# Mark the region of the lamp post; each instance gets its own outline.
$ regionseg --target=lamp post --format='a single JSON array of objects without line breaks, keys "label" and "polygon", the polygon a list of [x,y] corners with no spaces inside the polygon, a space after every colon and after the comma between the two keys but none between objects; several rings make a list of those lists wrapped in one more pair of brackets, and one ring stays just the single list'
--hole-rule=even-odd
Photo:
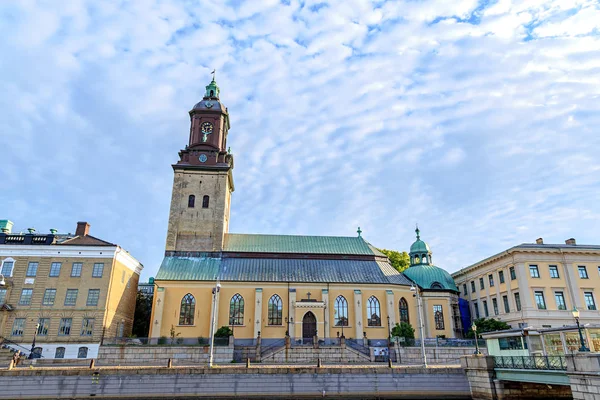
[{"label": "lamp post", "polygon": [[478,344],[477,331],[477,327],[475,323],[473,321],[471,328],[473,330],[475,339],[475,345],[476,349],[474,353],[476,355],[481,355]]},{"label": "lamp post", "polygon": [[34,357],[34,351],[36,343],[36,338],[40,325],[41,324],[37,323],[35,329],[30,354],[29,353],[28,359],[33,359]]},{"label": "lamp post", "polygon": [[427,367],[426,353],[425,350],[424,334],[423,330],[424,326],[423,325],[422,304],[420,295],[418,289],[413,285],[411,285],[410,291],[415,293],[413,294],[417,299],[418,310],[419,320],[419,326],[421,342],[422,357],[423,359],[424,367]]},{"label": "lamp post", "polygon": [[289,325],[292,324],[293,324],[293,317],[287,317],[286,316],[285,321],[287,325],[287,329],[285,335],[287,336],[285,337],[290,336],[290,335],[289,330],[290,332]]},{"label": "lamp post", "polygon": [[213,298],[212,316],[210,334],[210,346],[209,359],[208,364],[209,368],[212,368],[213,362],[214,340],[215,327],[216,317],[216,307],[218,296],[221,286],[221,285],[218,279],[216,285],[212,290]]},{"label": "lamp post", "polygon": [[387,318],[388,334],[388,342],[392,341],[391,340],[391,332],[390,321],[390,317],[388,314]]},{"label": "lamp post", "polygon": [[580,340],[580,345],[581,345],[579,349],[580,352],[589,352],[590,350],[585,345],[581,327],[580,325],[579,318],[580,313],[579,310],[578,311],[576,307],[572,310],[573,317],[575,318]]},{"label": "lamp post", "polygon": [[344,327],[347,323],[348,321],[347,317],[344,317],[344,316],[340,319],[341,325],[341,337],[344,338],[345,338],[344,333]]}]

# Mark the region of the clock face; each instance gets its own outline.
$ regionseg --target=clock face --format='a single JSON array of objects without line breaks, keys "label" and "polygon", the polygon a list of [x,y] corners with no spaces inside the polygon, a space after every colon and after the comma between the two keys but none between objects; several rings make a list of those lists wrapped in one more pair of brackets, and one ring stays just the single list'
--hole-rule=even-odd
[{"label": "clock face", "polygon": [[207,161],[207,158],[206,154],[201,154],[199,157],[199,161],[203,163]]},{"label": "clock face", "polygon": [[213,125],[209,122],[203,122],[201,126],[201,132],[205,134],[211,134],[213,130]]}]

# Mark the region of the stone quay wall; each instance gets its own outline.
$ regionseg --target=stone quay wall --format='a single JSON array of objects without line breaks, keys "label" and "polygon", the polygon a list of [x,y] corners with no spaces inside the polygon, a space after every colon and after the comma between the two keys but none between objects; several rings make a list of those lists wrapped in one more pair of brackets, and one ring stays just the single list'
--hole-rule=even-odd
[{"label": "stone quay wall", "polygon": [[[426,355],[428,364],[460,364],[460,361],[463,356],[472,355],[475,351],[475,347],[437,347],[439,348],[426,347]],[[398,349],[400,357],[399,363],[404,365],[415,364],[422,364],[422,351],[420,347],[404,347],[400,346]],[[487,348],[481,348],[480,350],[482,354],[487,355]]]},{"label": "stone quay wall", "polygon": [[[97,362],[98,366],[107,365],[119,365],[123,366],[130,365],[157,365],[166,366],[170,358],[174,365],[202,364],[207,365],[209,356],[209,346],[140,346],[128,345],[116,346],[100,346]],[[233,354],[234,350],[232,346],[225,347],[215,346],[213,356],[213,363],[231,363],[233,359]]]},{"label": "stone quay wall", "polygon": [[102,367],[93,369],[73,368],[26,368],[0,371],[0,399],[26,399],[59,398],[80,399],[93,397],[98,398],[136,399],[167,398],[252,398],[286,399],[309,398],[377,399],[392,398],[435,399],[470,399],[469,386],[461,367],[409,368],[369,367],[339,367],[307,368],[255,367],[229,366],[210,369],[193,367]]},{"label": "stone quay wall", "polygon": [[316,364],[319,358],[322,363],[331,364],[338,364],[369,363],[371,358],[350,348],[330,347],[322,346],[318,348],[306,347],[300,347],[282,348],[270,354],[261,357],[261,363],[278,364]]}]

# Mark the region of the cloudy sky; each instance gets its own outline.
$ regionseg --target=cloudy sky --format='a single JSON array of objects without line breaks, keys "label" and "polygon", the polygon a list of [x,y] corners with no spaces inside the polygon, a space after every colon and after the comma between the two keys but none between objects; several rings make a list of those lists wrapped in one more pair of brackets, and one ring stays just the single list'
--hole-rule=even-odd
[{"label": "cloudy sky", "polygon": [[90,221],[92,234],[123,246],[146,265],[143,278],[155,275],[163,254],[173,175],[171,167],[188,138],[188,110],[200,99],[213,67],[232,120],[229,141],[236,158],[231,232],[353,236],[360,225],[366,239],[378,247],[407,250],[414,239],[414,226],[417,221],[438,265],[453,271],[516,244],[542,238],[557,244],[572,236],[580,243],[600,244],[600,6],[597,1],[581,0],[297,1],[293,0],[213,1],[142,0],[128,1],[62,1],[2,0],[0,6],[0,217],[14,220],[16,230],[57,228],[62,232],[74,232],[77,220]]}]

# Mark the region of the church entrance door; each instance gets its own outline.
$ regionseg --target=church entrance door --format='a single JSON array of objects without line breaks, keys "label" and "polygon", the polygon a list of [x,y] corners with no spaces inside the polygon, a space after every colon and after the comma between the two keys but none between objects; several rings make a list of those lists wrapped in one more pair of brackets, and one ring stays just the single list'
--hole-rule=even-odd
[{"label": "church entrance door", "polygon": [[304,315],[303,320],[303,343],[307,344],[313,343],[313,338],[317,333],[317,323],[315,315],[310,311]]}]

